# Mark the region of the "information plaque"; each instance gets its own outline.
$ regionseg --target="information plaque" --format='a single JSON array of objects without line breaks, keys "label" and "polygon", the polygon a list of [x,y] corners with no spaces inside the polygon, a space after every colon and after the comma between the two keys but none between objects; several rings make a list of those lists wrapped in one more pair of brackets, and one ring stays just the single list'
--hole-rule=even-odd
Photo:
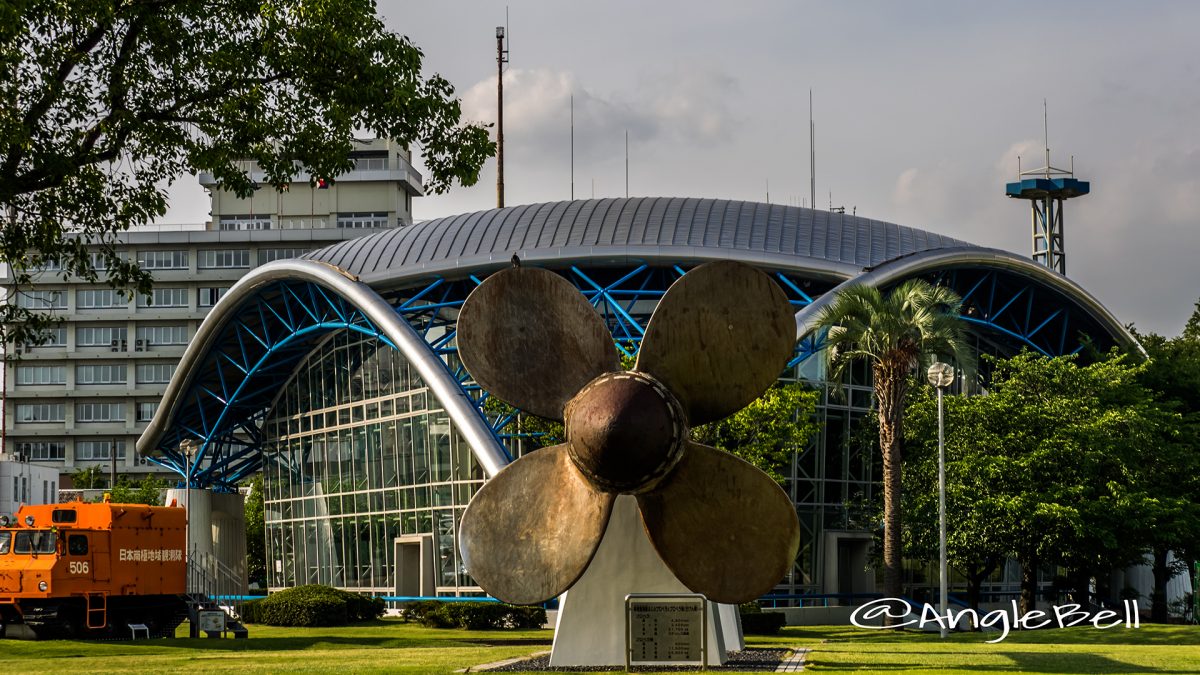
[{"label": "information plaque", "polygon": [[633,594],[626,597],[627,666],[658,665],[707,666],[707,599],[701,594],[673,594],[653,595]]},{"label": "information plaque", "polygon": [[222,632],[226,629],[226,616],[225,612],[217,610],[204,610],[199,612],[198,621],[200,630],[207,633]]}]

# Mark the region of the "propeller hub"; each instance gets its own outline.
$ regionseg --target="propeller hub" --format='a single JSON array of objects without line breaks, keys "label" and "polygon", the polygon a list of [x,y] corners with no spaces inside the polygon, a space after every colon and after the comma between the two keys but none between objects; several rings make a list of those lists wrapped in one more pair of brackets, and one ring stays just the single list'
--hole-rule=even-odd
[{"label": "propeller hub", "polygon": [[568,453],[581,473],[603,491],[625,493],[641,493],[655,487],[678,462],[683,453],[687,432],[682,406],[673,394],[658,380],[641,371],[605,373],[590,382],[566,405],[565,412]]}]

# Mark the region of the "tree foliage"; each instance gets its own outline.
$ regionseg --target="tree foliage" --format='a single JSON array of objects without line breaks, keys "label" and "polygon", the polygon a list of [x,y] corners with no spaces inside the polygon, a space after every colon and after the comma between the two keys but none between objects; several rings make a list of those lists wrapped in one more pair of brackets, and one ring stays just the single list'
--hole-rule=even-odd
[{"label": "tree foliage", "polygon": [[[1153,620],[1167,620],[1166,587],[1171,578],[1195,568],[1200,552],[1200,302],[1198,302],[1181,335],[1169,339],[1153,333],[1139,337],[1150,358],[1142,373],[1141,382],[1154,392],[1159,405],[1182,416],[1178,434],[1167,438],[1135,468],[1147,512],[1146,519],[1151,537],[1149,544],[1155,588],[1152,598],[1151,613]],[[1174,552],[1174,564],[1168,564],[1168,552]]]},{"label": "tree foliage", "polygon": [[106,472],[99,465],[94,465],[87,467],[79,467],[71,474],[72,480],[72,485],[74,489],[93,489],[105,487],[108,481]]},{"label": "tree foliage", "polygon": [[961,298],[950,289],[915,279],[902,283],[887,293],[870,286],[855,286],[842,290],[819,316],[819,325],[828,329],[827,355],[831,382],[840,382],[847,367],[853,362],[861,360],[870,363],[878,418],[879,446],[882,453],[884,506],[884,535],[883,558],[885,595],[896,597],[901,596],[901,510],[902,476],[900,445],[900,429],[903,406],[910,384],[910,374],[929,355],[952,357],[960,366],[969,367],[972,361],[964,339],[965,329],[958,319]]},{"label": "tree foliage", "polygon": [[[422,53],[408,39],[385,31],[372,0],[266,0],[217,3],[192,0],[98,0],[94,2],[10,0],[0,3],[0,191],[0,262],[11,265],[14,286],[34,283],[36,271],[48,265],[90,281],[98,280],[87,246],[97,245],[107,284],[127,292],[148,293],[152,279],[135,261],[119,257],[113,247],[115,234],[165,214],[167,186],[186,172],[211,172],[224,187],[245,198],[263,184],[280,190],[296,175],[331,178],[351,169],[352,136],[358,132],[420,146],[427,170],[426,189],[441,193],[454,181],[471,185],[494,148],[483,126],[460,124],[461,111],[452,86],[442,77],[422,75]],[[37,342],[49,319],[43,310],[9,301],[0,315],[6,341]],[[248,160],[254,161],[262,174],[251,175]]]},{"label": "tree foliage", "polygon": [[163,501],[161,497],[162,491],[168,487],[167,482],[163,479],[151,476],[138,481],[131,481],[126,476],[121,476],[114,487],[109,492],[110,500],[115,503],[142,504],[154,506],[163,506]]},{"label": "tree foliage", "polygon": [[248,584],[257,584],[259,588],[267,588],[266,538],[263,481],[262,475],[258,474],[250,482],[250,491],[245,500],[244,509],[246,545],[246,571]]},{"label": "tree foliage", "polygon": [[[1036,573],[1041,564],[1066,567],[1079,600],[1086,598],[1090,578],[1139,562],[1152,530],[1153,498],[1139,474],[1140,468],[1159,454],[1177,428],[1178,416],[1162,410],[1138,380],[1144,367],[1118,356],[1081,366],[1074,357],[1047,358],[1026,352],[1010,359],[993,360],[993,378],[986,396],[946,398],[948,557],[969,576],[991,568],[1001,556],[1015,555],[1022,568],[1022,612],[1035,608]],[[928,556],[937,528],[937,444],[936,399],[925,391],[910,404],[905,427],[907,445],[906,470],[915,479],[904,483],[911,492],[905,503],[913,519],[909,541],[914,550]]]},{"label": "tree foliage", "polygon": [[775,384],[748,406],[727,418],[691,429],[692,440],[727,451],[754,465],[782,484],[789,474],[794,455],[805,447],[818,430],[818,424],[813,420],[819,395],[816,391],[799,383]]}]

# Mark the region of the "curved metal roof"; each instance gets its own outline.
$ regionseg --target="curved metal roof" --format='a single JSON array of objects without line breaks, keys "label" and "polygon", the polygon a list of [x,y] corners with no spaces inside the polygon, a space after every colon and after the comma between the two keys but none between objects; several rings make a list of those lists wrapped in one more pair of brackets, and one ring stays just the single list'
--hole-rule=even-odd
[{"label": "curved metal roof", "polygon": [[[865,283],[883,286],[912,276],[935,275],[971,300],[963,318],[1048,354],[1068,353],[1069,339],[1107,334],[1115,343],[1137,346],[1135,341],[1099,302],[1070,279],[1021,256],[890,223],[803,208],[723,200],[663,198],[635,198],[533,204],[453,216],[338,243],[305,256],[309,261],[282,261],[250,271],[217,304],[206,319],[169,385],[165,399],[137,446],[142,453],[162,452],[181,471],[193,472],[201,459],[190,460],[173,448],[183,437],[203,439],[234,478],[255,465],[254,447],[222,441],[242,432],[256,436],[255,417],[269,406],[278,389],[277,372],[291,366],[321,332],[354,325],[393,341],[412,360],[437,363],[432,345],[420,343],[391,292],[405,289],[422,280],[431,289],[450,279],[448,294],[466,292],[477,279],[466,277],[507,266],[514,252],[525,261],[583,276],[581,268],[631,265],[641,270],[665,263],[681,275],[680,265],[715,259],[734,259],[768,269],[788,283],[787,274],[833,282],[818,285],[816,301],[793,285],[804,302],[796,317],[800,342],[835,284]],[[421,373],[462,428],[473,427],[455,380],[445,372]],[[501,450],[486,450],[496,440],[480,430],[470,444],[485,467],[499,466]],[[169,439],[163,434],[173,423],[179,427]],[[410,309],[422,317],[429,308],[418,306]],[[209,457],[211,473],[219,460]]]},{"label": "curved metal roof", "polygon": [[482,211],[437,219],[332,245],[304,256],[336,265],[373,285],[385,285],[420,274],[465,271],[507,263],[514,252],[527,260],[609,258],[654,254],[681,260],[728,257],[730,251],[740,251],[763,263],[775,258],[793,268],[804,267],[839,280],[889,260],[925,250],[972,245],[949,237],[878,220],[799,207],[717,199],[646,197],[549,202]]}]

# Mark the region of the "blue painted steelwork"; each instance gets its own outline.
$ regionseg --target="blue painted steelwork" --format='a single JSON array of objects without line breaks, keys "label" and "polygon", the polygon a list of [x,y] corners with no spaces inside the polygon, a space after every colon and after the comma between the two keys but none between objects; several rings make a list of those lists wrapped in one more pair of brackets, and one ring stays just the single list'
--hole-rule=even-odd
[{"label": "blue painted steelwork", "polygon": [[1047,197],[1058,199],[1067,199],[1090,194],[1090,182],[1067,177],[1053,178],[1024,178],[1018,181],[1006,183],[1006,195],[1013,198],[1032,199],[1043,199]]},{"label": "blue painted steelwork", "polygon": [[1027,348],[1046,356],[1054,356],[1077,353],[1092,339],[1100,339],[1107,334],[1101,326],[1082,312],[1076,311],[1061,293],[1037,283],[1015,272],[996,269],[952,269],[935,274],[929,281],[946,284],[963,297],[962,320],[998,333],[1017,348]]},{"label": "blue painted steelwork", "polygon": [[[159,442],[162,457],[150,459],[179,473],[190,486],[231,490],[237,482],[261,468],[261,421],[280,386],[321,337],[339,329],[363,333],[395,348],[386,335],[349,301],[310,282],[275,282],[258,291],[225,326],[220,340],[208,355],[186,395],[191,399]],[[190,460],[178,449],[187,440],[198,446]]]}]

